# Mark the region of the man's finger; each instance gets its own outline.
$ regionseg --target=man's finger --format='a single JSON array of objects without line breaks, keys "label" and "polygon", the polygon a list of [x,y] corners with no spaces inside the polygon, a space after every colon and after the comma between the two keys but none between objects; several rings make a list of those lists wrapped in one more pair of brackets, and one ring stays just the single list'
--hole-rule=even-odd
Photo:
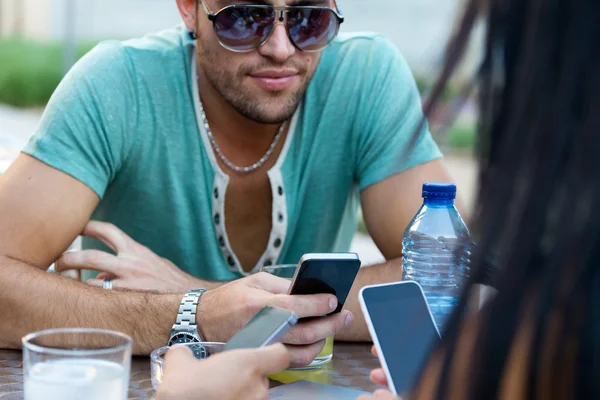
[{"label": "man's finger", "polygon": [[250,361],[258,365],[260,371],[263,375],[267,375],[279,372],[289,367],[291,361],[291,357],[288,349],[280,343],[260,349],[255,352],[254,358]]},{"label": "man's finger", "polygon": [[100,240],[115,252],[118,253],[126,250],[130,248],[132,243],[136,243],[131,238],[119,228],[112,224],[98,221],[89,221],[83,230],[82,235],[88,237]]},{"label": "man's finger", "polygon": [[319,317],[324,316],[336,310],[338,304],[336,296],[328,294],[318,294],[316,295],[279,295],[273,296],[269,303],[269,305],[294,312],[298,318],[315,317]]},{"label": "man's finger", "polygon": [[290,352],[291,358],[291,367],[304,367],[310,364],[319,354],[323,349],[325,344],[325,340],[324,340],[308,345],[301,346],[295,345],[286,345],[286,346]]},{"label": "man's finger", "polygon": [[289,332],[284,337],[283,342],[287,344],[304,345],[318,342],[332,336],[334,336],[340,332],[352,322],[353,317],[350,311],[342,311],[344,312],[327,317],[317,318],[307,322],[303,322],[297,325]]},{"label": "man's finger", "polygon": [[263,272],[253,275],[254,287],[260,289],[264,290],[273,294],[284,294],[288,293],[291,282],[290,280],[279,277]]},{"label": "man's finger", "polygon": [[98,250],[84,250],[82,251],[64,253],[55,263],[55,270],[58,272],[63,272],[69,270],[75,270],[88,269],[101,271],[110,273],[117,276],[120,270],[121,273],[126,265],[114,255]]},{"label": "man's finger", "polygon": [[116,275],[109,273],[102,272],[96,276],[96,279],[101,280],[109,279],[113,280],[118,278]]},{"label": "man's finger", "polygon": [[[96,279],[90,279],[85,282],[87,285],[96,287],[103,288],[104,282],[104,280]],[[123,288],[119,280],[112,280],[112,284],[111,289],[114,290],[123,289]]]}]

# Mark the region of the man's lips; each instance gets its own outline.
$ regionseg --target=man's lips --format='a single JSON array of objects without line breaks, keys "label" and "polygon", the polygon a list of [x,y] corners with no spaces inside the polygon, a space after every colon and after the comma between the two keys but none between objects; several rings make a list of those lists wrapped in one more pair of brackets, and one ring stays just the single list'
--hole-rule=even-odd
[{"label": "man's lips", "polygon": [[293,70],[264,70],[250,75],[256,84],[260,87],[268,91],[282,91],[291,87],[299,76],[297,71]]}]

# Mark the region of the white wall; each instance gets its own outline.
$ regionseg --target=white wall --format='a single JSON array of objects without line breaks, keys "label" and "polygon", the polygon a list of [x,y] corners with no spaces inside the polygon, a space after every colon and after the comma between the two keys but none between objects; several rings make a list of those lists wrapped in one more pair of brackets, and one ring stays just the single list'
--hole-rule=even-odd
[{"label": "white wall", "polygon": [[0,0],[0,36],[6,36],[18,33],[22,34],[27,37],[42,37],[48,34],[52,20],[48,16],[50,12],[51,0]]}]

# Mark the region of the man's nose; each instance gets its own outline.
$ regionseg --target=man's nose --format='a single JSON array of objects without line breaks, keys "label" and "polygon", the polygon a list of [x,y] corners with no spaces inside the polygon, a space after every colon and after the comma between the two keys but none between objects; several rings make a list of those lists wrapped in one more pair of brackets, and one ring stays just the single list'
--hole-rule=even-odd
[{"label": "man's nose", "polygon": [[290,58],[295,53],[296,49],[289,39],[286,28],[283,24],[279,23],[274,26],[273,31],[267,41],[258,50],[261,55],[268,57],[278,62],[283,62]]}]

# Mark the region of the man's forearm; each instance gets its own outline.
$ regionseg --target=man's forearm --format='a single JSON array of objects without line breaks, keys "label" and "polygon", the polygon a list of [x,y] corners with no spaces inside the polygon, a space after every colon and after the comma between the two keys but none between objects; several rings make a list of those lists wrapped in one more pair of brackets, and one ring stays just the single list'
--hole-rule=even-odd
[{"label": "man's forearm", "polygon": [[359,292],[363,287],[368,285],[392,282],[400,281],[402,278],[402,260],[399,258],[379,265],[361,268],[345,304],[345,309],[349,309],[354,315],[354,319],[352,324],[338,335],[336,336],[336,340],[347,341],[371,341],[370,335],[358,300]]},{"label": "man's forearm", "polygon": [[21,262],[0,256],[0,348],[21,348],[20,338],[25,334],[42,329],[66,327],[77,327],[100,328],[119,331],[134,337],[134,354],[149,354],[153,349],[165,345],[176,316],[182,295],[176,294],[157,294],[107,290],[91,287],[82,283],[51,274]]},{"label": "man's forearm", "polygon": [[186,273],[188,277],[187,285],[186,283],[185,287],[185,291],[203,288],[204,289],[215,289],[229,282],[209,281],[197,278],[188,273]]}]

